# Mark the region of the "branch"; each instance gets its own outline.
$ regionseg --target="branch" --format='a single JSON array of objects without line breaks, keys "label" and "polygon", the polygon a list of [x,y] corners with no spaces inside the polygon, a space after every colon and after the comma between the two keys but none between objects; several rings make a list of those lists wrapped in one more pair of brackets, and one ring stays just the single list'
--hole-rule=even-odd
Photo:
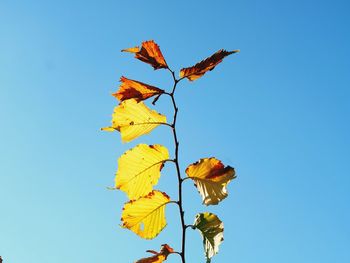
[{"label": "branch", "polygon": [[181,252],[177,253],[181,256],[182,262],[183,263],[185,263],[185,251],[186,231],[186,227],[184,219],[184,212],[182,204],[182,184],[183,178],[182,180],[179,164],[178,158],[179,144],[176,131],[176,125],[178,109],[175,98],[174,94],[176,90],[177,85],[179,81],[180,80],[176,79],[174,71],[173,71],[169,68],[167,68],[170,72],[172,74],[173,80],[174,81],[173,88],[171,93],[165,93],[170,96],[173,104],[174,112],[173,121],[171,125],[172,126],[174,142],[175,146],[175,158],[174,160],[177,172],[178,182],[178,201],[177,203],[179,208],[182,230],[182,239]]}]

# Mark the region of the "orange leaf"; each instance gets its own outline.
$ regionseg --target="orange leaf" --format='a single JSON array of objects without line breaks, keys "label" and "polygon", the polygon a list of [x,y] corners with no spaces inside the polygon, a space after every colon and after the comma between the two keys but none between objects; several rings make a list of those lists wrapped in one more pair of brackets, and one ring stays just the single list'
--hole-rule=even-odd
[{"label": "orange leaf", "polygon": [[119,100],[122,101],[133,98],[138,102],[149,98],[156,95],[164,93],[164,90],[158,88],[141,82],[129,79],[123,76],[120,78],[121,84],[119,89],[116,93],[112,94],[115,97]]},{"label": "orange leaf", "polygon": [[173,248],[166,244],[163,244],[159,253],[156,252],[152,250],[148,250],[147,252],[154,254],[155,254],[154,256],[146,258],[141,259],[135,262],[136,263],[161,263],[166,260],[168,255],[174,252]]},{"label": "orange leaf", "polygon": [[211,56],[191,67],[181,69],[180,73],[180,77],[183,78],[187,78],[191,81],[193,81],[199,78],[204,75],[207,71],[210,71],[214,69],[218,64],[222,62],[223,58],[234,53],[240,52],[238,51],[240,50],[228,51],[221,49]]},{"label": "orange leaf", "polygon": [[135,58],[136,58],[144,62],[149,64],[155,69],[168,68],[167,64],[160,50],[158,45],[152,40],[148,41],[146,41],[142,43],[141,49],[138,47],[123,49],[122,52],[126,52],[135,53]]}]

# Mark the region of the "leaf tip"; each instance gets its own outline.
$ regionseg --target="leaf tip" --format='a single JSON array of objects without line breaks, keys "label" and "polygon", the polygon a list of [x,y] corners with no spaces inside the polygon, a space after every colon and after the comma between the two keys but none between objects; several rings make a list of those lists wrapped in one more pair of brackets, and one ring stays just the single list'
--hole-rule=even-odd
[{"label": "leaf tip", "polygon": [[136,53],[140,51],[139,47],[137,46],[135,47],[123,49],[120,51],[123,52]]}]

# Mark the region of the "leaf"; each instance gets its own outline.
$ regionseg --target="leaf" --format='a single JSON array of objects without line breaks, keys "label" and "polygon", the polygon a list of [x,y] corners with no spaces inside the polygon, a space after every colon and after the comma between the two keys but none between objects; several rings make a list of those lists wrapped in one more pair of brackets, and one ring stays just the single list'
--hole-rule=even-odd
[{"label": "leaf", "polygon": [[168,255],[174,252],[173,248],[166,244],[163,244],[159,253],[151,250],[146,251],[155,255],[154,256],[141,259],[135,262],[136,263],[161,263],[166,260]]},{"label": "leaf", "polygon": [[240,52],[238,51],[240,50],[228,51],[221,49],[211,56],[200,62],[191,67],[181,69],[180,73],[180,77],[183,78],[187,78],[191,81],[193,81],[201,77],[208,71],[210,71],[214,69],[218,64],[222,62],[223,58],[234,53]]},{"label": "leaf", "polygon": [[154,190],[147,195],[136,200],[127,202],[124,206],[121,219],[124,227],[129,229],[141,237],[147,239],[152,239],[158,235],[166,225],[165,211],[165,207],[170,201],[170,197],[166,194],[160,191]]},{"label": "leaf", "polygon": [[122,52],[127,52],[134,53],[136,58],[144,62],[149,64],[155,69],[168,68],[168,66],[162,54],[158,45],[152,40],[148,41],[146,41],[142,43],[141,49],[138,47],[123,49]]},{"label": "leaf", "polygon": [[195,219],[194,226],[196,228],[199,230],[203,238],[203,243],[204,247],[205,255],[207,259],[207,263],[210,263],[211,259],[214,255],[218,253],[219,249],[219,245],[223,242],[223,238],[224,226],[222,221],[215,215],[211,213],[206,212],[197,214]]},{"label": "leaf", "polygon": [[165,162],[169,159],[169,153],[166,147],[159,145],[152,145],[140,144],[135,147],[125,152],[118,160],[118,169],[115,180],[117,188],[125,192],[131,201],[147,194],[153,190],[153,186],[157,184],[160,177],[160,172],[163,167]]},{"label": "leaf", "polygon": [[206,158],[202,159],[198,162],[194,163],[187,167],[186,172],[187,176],[191,178],[194,182],[200,194],[205,205],[215,205],[228,196],[226,186],[232,179],[236,178],[234,168],[227,166],[225,168],[221,161],[217,160],[217,159],[213,157],[211,158]]},{"label": "leaf", "polygon": [[164,90],[158,88],[141,82],[129,79],[123,76],[120,78],[121,84],[119,89],[116,93],[112,94],[116,98],[121,101],[134,98],[137,102],[150,98],[150,97],[164,93]]},{"label": "leaf", "polygon": [[142,135],[149,133],[160,124],[166,124],[166,117],[160,114],[155,111],[150,109],[142,102],[138,102],[134,99],[130,99],[122,102],[115,108],[112,117],[112,126],[102,128],[102,130],[107,131],[120,131],[122,140],[124,142],[128,142]]}]

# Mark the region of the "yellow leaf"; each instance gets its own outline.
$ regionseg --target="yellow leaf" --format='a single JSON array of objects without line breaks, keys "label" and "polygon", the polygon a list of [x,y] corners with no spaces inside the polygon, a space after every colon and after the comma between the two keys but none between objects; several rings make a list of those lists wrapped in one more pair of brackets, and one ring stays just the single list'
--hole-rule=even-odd
[{"label": "yellow leaf", "polygon": [[228,51],[221,49],[211,56],[205,59],[191,67],[181,69],[180,73],[180,77],[182,78],[186,77],[187,78],[191,81],[193,81],[199,78],[204,75],[207,71],[210,71],[214,69],[226,56],[239,52],[239,50],[229,51]]},{"label": "yellow leaf", "polygon": [[152,239],[158,235],[166,225],[165,211],[165,207],[170,201],[170,197],[164,193],[156,190],[154,190],[147,195],[136,200],[127,202],[124,206],[121,219],[124,227],[129,229],[141,237],[147,239]]},{"label": "yellow leaf", "polygon": [[164,90],[158,88],[138,81],[132,80],[122,76],[120,80],[121,84],[119,89],[116,93],[112,94],[116,98],[121,101],[134,98],[137,102],[144,100],[153,96],[156,95],[164,93]]},{"label": "yellow leaf", "polygon": [[102,130],[109,131],[120,131],[122,140],[124,142],[128,142],[142,135],[149,133],[160,124],[166,124],[166,117],[160,114],[155,111],[150,109],[142,102],[138,102],[134,99],[130,99],[122,102],[115,108],[112,117],[112,126],[108,127],[102,128]]},{"label": "yellow leaf", "polygon": [[219,249],[219,245],[223,242],[223,237],[224,227],[222,221],[215,215],[211,213],[206,212],[202,213],[196,215],[196,218],[193,226],[199,230],[203,238],[203,243],[206,257],[208,263],[210,260],[214,255],[218,253]]},{"label": "yellow leaf", "polygon": [[220,161],[215,158],[205,158],[187,167],[186,172],[187,176],[191,178],[194,182],[202,198],[205,205],[215,205],[228,196],[226,186],[232,179],[236,178],[234,168],[228,166],[224,167],[224,165]]},{"label": "yellow leaf", "polygon": [[160,176],[160,172],[163,167],[165,162],[169,159],[169,153],[166,147],[159,145],[152,145],[140,144],[135,147],[125,152],[118,160],[118,169],[115,180],[116,182],[116,187],[126,193],[131,201],[147,194],[153,190],[153,186],[157,184]]},{"label": "yellow leaf", "polygon": [[141,49],[138,47],[123,49],[122,52],[126,52],[135,53],[135,58],[136,58],[144,62],[149,64],[155,69],[168,68],[167,64],[158,45],[152,40],[148,41],[146,41],[142,43]]},{"label": "yellow leaf", "polygon": [[135,262],[136,263],[161,263],[166,260],[168,255],[174,252],[173,248],[166,244],[163,244],[159,253],[151,250],[146,251],[155,255],[154,256],[141,259]]}]

